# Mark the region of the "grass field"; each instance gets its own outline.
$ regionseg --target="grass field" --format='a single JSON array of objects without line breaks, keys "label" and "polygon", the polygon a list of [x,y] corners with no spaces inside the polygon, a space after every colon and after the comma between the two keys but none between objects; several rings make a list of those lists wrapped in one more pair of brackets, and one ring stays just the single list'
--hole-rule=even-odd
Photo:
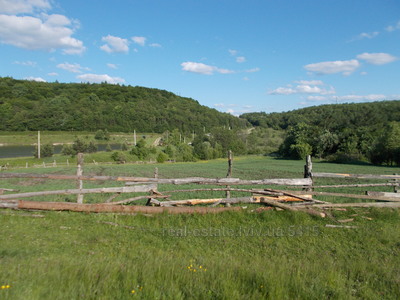
[{"label": "grass field", "polygon": [[[41,131],[40,136],[42,144],[55,144],[72,143],[78,138],[85,140],[94,140],[95,132],[67,131]],[[0,131],[0,144],[9,145],[30,145],[37,144],[38,136],[38,132],[26,131],[15,132],[9,131]],[[110,141],[100,141],[103,143],[122,143],[127,142],[132,144],[134,140],[134,136],[133,133],[110,133]],[[154,138],[159,135],[152,134],[146,133],[137,133],[137,139],[140,139],[143,135],[150,139]]]},{"label": "grass field", "polygon": [[[320,219],[303,213],[271,210],[257,213],[250,206],[242,212],[228,212],[216,215],[172,215],[164,214],[156,216],[137,215],[94,214],[59,212],[33,212],[0,210],[0,299],[400,299],[400,217],[398,209],[349,209],[345,211],[332,211],[332,218]],[[226,176],[227,164],[223,159],[208,162],[142,165],[86,165],[83,174],[143,176],[152,177],[156,166],[161,178],[173,178],[195,176],[216,178]],[[233,176],[243,179],[284,178],[301,178],[304,162],[274,159],[266,157],[236,157],[234,162]],[[399,173],[399,168],[379,167],[364,165],[342,165],[314,162],[314,172],[329,172],[379,174]],[[69,188],[76,186],[74,182],[11,179],[0,182],[2,188],[17,188],[23,191]],[[66,168],[24,169],[24,172],[75,174],[75,167]],[[353,222],[347,224],[357,228],[326,228],[325,224],[340,224],[336,220],[354,218]],[[210,197],[208,193],[175,195],[180,198]],[[85,197],[85,201],[98,202],[103,200],[102,196]],[[319,183],[335,183],[343,180],[319,179]],[[85,187],[99,186],[97,183],[85,183]],[[109,186],[117,183],[100,183]],[[177,187],[165,186],[165,190]],[[56,201],[65,201],[61,196]],[[329,199],[338,202],[342,199]]]}]

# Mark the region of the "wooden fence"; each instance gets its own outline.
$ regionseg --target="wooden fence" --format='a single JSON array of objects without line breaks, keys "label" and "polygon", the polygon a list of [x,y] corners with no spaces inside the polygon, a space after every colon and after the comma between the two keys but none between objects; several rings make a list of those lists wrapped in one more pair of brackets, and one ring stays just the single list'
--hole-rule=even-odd
[{"label": "wooden fence", "polygon": [[[157,167],[154,177],[105,176],[83,175],[83,157],[81,153],[78,157],[77,174],[73,175],[22,173],[10,173],[0,172],[0,179],[19,178],[30,178],[64,180],[72,180],[76,182],[76,188],[60,190],[19,193],[15,190],[0,188],[0,208],[66,210],[102,212],[142,212],[153,213],[167,211],[172,213],[189,212],[206,213],[240,209],[240,207],[229,207],[231,204],[246,203],[256,203],[288,210],[298,210],[305,211],[310,214],[323,216],[324,214],[314,208],[347,207],[400,207],[400,193],[397,193],[400,180],[400,175],[337,174],[333,173],[313,173],[311,158],[307,157],[304,172],[304,178],[265,179],[257,180],[244,180],[232,177],[232,157],[230,153],[228,161],[228,172],[226,178],[209,178],[197,177],[172,179],[159,177]],[[364,194],[351,194],[324,192],[316,191],[316,189],[325,188],[372,187],[375,186],[385,186],[394,188],[394,192],[368,192]],[[170,200],[171,194],[183,192],[195,193],[200,191],[225,192],[227,197],[222,198],[177,200]],[[378,183],[327,185],[317,185],[318,178],[341,178],[374,179],[388,181]],[[77,203],[25,201],[19,199],[49,195],[77,195]],[[375,202],[343,203],[330,203],[314,199],[311,196],[330,196],[372,200]],[[192,189],[181,189],[159,192],[158,188],[160,184],[181,185],[189,184],[212,185],[215,187]],[[120,187],[83,188],[84,181],[111,181],[124,182],[126,186]],[[84,194],[111,194],[103,204],[84,204]],[[268,188],[265,186],[274,186],[297,187],[298,190],[292,191]],[[147,198],[147,206],[133,205],[123,205]],[[115,199],[122,194],[133,194],[142,193],[133,197],[118,201]],[[249,197],[231,197],[231,192],[241,192],[250,193]],[[202,204],[203,207],[182,207]],[[219,203],[227,207],[217,207]],[[204,207],[205,205],[211,205],[211,207]]]}]

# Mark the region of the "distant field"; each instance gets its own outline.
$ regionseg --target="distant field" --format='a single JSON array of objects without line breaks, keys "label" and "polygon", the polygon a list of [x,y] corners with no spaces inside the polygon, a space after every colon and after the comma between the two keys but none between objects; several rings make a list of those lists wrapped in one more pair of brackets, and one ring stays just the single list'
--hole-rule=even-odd
[{"label": "distant field", "polygon": [[[41,137],[41,143],[44,144],[50,143],[55,144],[72,143],[78,138],[85,140],[94,140],[95,132],[89,132],[73,131],[69,132],[65,131],[43,131],[40,133]],[[38,132],[16,132],[0,131],[0,144],[7,145],[30,145],[37,144],[38,136]],[[97,141],[103,143],[122,143],[126,141],[129,143],[133,143],[134,139],[134,133],[110,133],[111,137],[109,141]],[[137,139],[140,139],[143,135],[150,139],[160,135],[156,135],[147,133],[137,133]]]},{"label": "distant field", "polygon": [[[331,211],[332,218],[320,219],[303,213],[272,210],[260,213],[254,212],[254,207],[248,206],[243,212],[231,212],[215,215],[173,215],[163,214],[159,216],[73,213],[63,212],[35,212],[0,210],[0,287],[0,299],[400,299],[400,210],[384,209],[349,209],[345,211]],[[152,177],[156,166],[161,178],[174,178],[194,176],[215,178],[225,176],[227,169],[226,159],[205,162],[189,163],[129,165],[85,165],[83,174],[141,176]],[[253,156],[255,157],[234,157],[233,176],[245,179],[280,178],[296,178],[302,176],[304,162]],[[315,161],[314,172],[325,172],[387,174],[400,173],[400,169],[365,165],[340,165]],[[32,191],[75,187],[75,182],[10,179],[0,181],[0,187]],[[68,168],[27,168],[23,172],[73,174],[77,171],[72,166]],[[357,228],[326,228],[326,224],[342,224],[336,220],[355,219],[347,224]],[[189,193],[175,197],[209,197],[211,194]],[[116,183],[85,183],[85,187],[120,185]],[[102,196],[85,197],[85,201],[96,202],[104,200]],[[320,183],[337,183],[343,179],[320,179]],[[74,197],[66,199],[59,196],[56,201],[74,201]],[[165,185],[164,190],[173,188]],[[329,199],[336,202],[342,199]],[[39,200],[55,200],[47,198]]]}]

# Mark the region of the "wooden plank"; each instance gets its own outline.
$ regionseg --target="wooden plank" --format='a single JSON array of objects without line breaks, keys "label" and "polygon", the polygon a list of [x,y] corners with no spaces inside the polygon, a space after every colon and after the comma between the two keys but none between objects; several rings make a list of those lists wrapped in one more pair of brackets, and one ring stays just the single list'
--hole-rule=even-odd
[{"label": "wooden plank", "polygon": [[385,175],[365,174],[351,174],[331,173],[312,173],[313,177],[328,178],[349,178],[368,179],[380,179],[384,180],[393,179],[400,179],[400,175]]},{"label": "wooden plank", "polygon": [[400,193],[386,192],[367,191],[367,195],[372,196],[385,197],[389,197],[389,198],[393,197],[396,198],[400,198]]},{"label": "wooden plank", "polygon": [[291,185],[295,186],[310,185],[312,184],[312,180],[308,178],[304,178],[294,179],[290,178],[280,179],[247,180],[241,180],[237,178],[206,178],[198,177],[175,179],[164,179],[156,178],[134,177],[108,176],[83,175],[81,176],[71,175],[49,174],[18,173],[0,173],[0,179],[13,178],[38,178],[45,179],[68,180],[77,180],[100,181],[124,181],[138,183],[138,182],[145,183],[174,184],[187,184],[191,183],[206,184],[225,185],[229,184],[236,185]]},{"label": "wooden plank", "polygon": [[340,207],[369,208],[374,208],[372,207],[379,208],[400,208],[400,202],[376,202],[370,203],[363,202],[359,203],[340,203],[320,204],[313,204],[309,206],[320,208],[335,208]]},{"label": "wooden plank", "polygon": [[292,193],[298,195],[302,195],[303,193],[320,196],[325,196],[342,197],[358,199],[364,199],[375,200],[393,202],[400,202],[400,199],[395,197],[386,197],[374,196],[358,194],[351,194],[339,193],[321,192],[309,191],[305,192],[301,191],[292,191]]},{"label": "wooden plank", "polygon": [[23,198],[39,196],[52,195],[80,194],[103,193],[129,193],[144,192],[148,192],[157,187],[155,184],[153,185],[140,186],[122,187],[103,188],[83,189],[69,189],[63,190],[45,191],[35,192],[21,193],[4,195],[0,195],[0,200],[14,199],[19,198]]}]

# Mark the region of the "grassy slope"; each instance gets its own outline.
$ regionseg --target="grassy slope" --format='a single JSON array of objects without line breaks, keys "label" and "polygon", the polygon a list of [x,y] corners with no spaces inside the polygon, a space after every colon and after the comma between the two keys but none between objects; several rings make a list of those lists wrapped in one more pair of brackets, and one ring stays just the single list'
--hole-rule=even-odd
[{"label": "grassy slope", "polygon": [[[9,289],[0,289],[0,298],[9,299],[257,299],[379,299],[398,299],[400,295],[400,229],[399,210],[356,209],[332,212],[336,219],[355,218],[352,223],[357,229],[325,228],[325,223],[336,224],[333,220],[316,219],[305,214],[279,211],[253,213],[249,211],[216,215],[155,216],[42,212],[43,218],[26,217],[39,212],[0,211],[0,260],[1,264],[0,285],[11,285]],[[260,157],[234,159],[234,177],[246,178],[299,177],[304,163]],[[158,164],[160,177],[181,177],[190,176],[223,177],[226,173],[226,160],[184,164]],[[84,173],[116,175],[151,176],[155,165],[125,165],[121,166],[86,166]],[[398,168],[341,165],[314,163],[314,171],[389,174],[399,172]],[[28,191],[45,189],[49,186],[42,181],[3,180],[2,187],[16,187]],[[74,173],[74,169],[55,169],[27,169],[28,172],[41,172]],[[54,181],[50,188],[59,188],[62,183]]]},{"label": "grassy slope", "polygon": [[[85,140],[94,140],[95,132],[71,131],[41,131],[41,144],[49,144],[47,143],[55,144],[72,143],[78,138]],[[13,145],[32,145],[37,144],[37,140],[38,134],[36,131],[10,132],[6,131],[0,131],[0,144]],[[133,144],[133,133],[118,133],[110,133],[111,136],[109,141],[96,141],[96,142],[105,144],[106,143],[123,143],[126,141],[131,144]],[[153,140],[160,135],[155,134],[141,133],[137,133],[137,137],[138,141],[144,134],[148,138]]]}]

